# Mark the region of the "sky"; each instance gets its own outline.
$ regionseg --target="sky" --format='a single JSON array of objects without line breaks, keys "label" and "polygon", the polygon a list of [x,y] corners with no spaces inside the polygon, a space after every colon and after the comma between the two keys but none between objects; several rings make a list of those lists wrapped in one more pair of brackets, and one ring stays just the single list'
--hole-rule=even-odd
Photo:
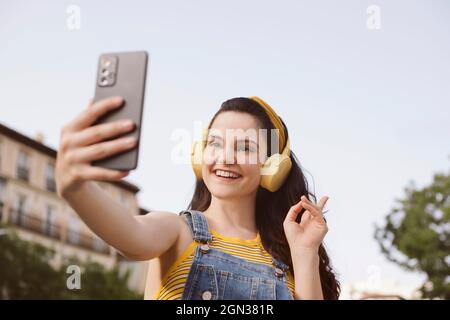
[{"label": "sky", "polygon": [[[270,103],[284,120],[289,130],[292,150],[297,156],[317,197],[329,195],[327,218],[329,229],[325,242],[342,284],[368,281],[374,278],[393,281],[399,286],[420,285],[424,275],[406,272],[385,259],[373,237],[375,223],[379,225],[412,180],[418,188],[430,184],[434,173],[448,171],[450,158],[450,40],[450,1],[235,1],[95,1],[0,1],[0,122],[31,137],[42,131],[47,145],[57,149],[61,128],[83,110],[94,93],[97,58],[103,52],[148,50],[150,57],[138,168],[126,179],[142,188],[137,198],[144,208],[176,212],[186,208],[194,189],[194,176],[187,157],[183,164],[174,163],[172,151],[178,142],[173,135],[179,129],[194,134],[195,122],[207,123],[223,101],[234,97],[258,95]],[[79,14],[74,21],[74,7]]]}]

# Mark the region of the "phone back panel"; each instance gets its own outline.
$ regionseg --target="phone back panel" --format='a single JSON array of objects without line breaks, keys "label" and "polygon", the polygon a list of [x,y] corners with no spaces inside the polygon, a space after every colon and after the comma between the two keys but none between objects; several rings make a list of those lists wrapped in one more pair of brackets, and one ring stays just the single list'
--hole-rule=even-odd
[{"label": "phone back panel", "polygon": [[96,82],[96,86],[94,102],[113,96],[120,96],[124,98],[124,106],[121,107],[99,118],[95,124],[102,123],[114,122],[119,120],[130,119],[135,123],[135,129],[122,135],[114,137],[108,140],[116,139],[120,137],[133,136],[139,140],[135,148],[114,155],[106,158],[94,161],[92,165],[118,170],[131,170],[137,167],[138,161],[140,138],[145,90],[147,68],[148,54],[144,51],[137,52],[126,52],[102,54],[99,59]]}]

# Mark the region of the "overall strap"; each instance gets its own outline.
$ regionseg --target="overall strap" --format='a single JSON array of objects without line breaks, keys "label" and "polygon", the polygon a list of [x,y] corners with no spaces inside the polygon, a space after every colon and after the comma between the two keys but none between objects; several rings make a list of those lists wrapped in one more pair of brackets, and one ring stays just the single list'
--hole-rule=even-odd
[{"label": "overall strap", "polygon": [[289,266],[288,265],[284,263],[280,260],[274,257],[272,257],[272,262],[274,266],[283,270],[283,271],[287,271],[289,268]]},{"label": "overall strap", "polygon": [[191,209],[189,210],[184,210],[179,213],[179,215],[185,215],[187,221],[191,231],[194,240],[198,242],[205,243],[212,241],[212,235],[210,234],[207,219],[201,211]]}]

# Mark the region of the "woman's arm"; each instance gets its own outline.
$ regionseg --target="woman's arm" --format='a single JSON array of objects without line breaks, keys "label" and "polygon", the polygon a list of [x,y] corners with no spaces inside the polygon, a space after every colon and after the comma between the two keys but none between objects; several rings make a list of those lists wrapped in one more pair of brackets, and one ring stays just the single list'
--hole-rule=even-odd
[{"label": "woman's arm", "polygon": [[100,124],[94,124],[98,118],[111,111],[123,106],[123,99],[119,97],[112,97],[94,103],[90,103],[88,107],[69,123],[62,128],[61,133],[60,145],[57,155],[55,174],[58,195],[65,199],[92,231],[106,242],[114,247],[130,259],[137,260],[146,260],[159,256],[169,249],[176,241],[183,222],[181,217],[174,214],[163,212],[153,212],[144,216],[135,216],[101,189],[95,181],[118,181],[127,175],[128,171],[114,170],[93,166],[91,162],[134,148],[137,140],[129,140],[125,137],[117,137],[134,129],[133,123],[120,121]]},{"label": "woman's arm", "polygon": [[133,215],[122,205],[117,201],[111,197],[93,181],[87,181],[79,187],[76,191],[72,191],[65,194],[64,198],[91,230],[106,242],[115,248],[125,256],[130,259],[135,260],[148,260],[161,255],[171,247],[176,241],[181,229],[182,219],[178,215],[167,212],[152,212],[144,216],[137,216]]},{"label": "woman's arm", "polygon": [[[318,205],[313,204],[303,195],[300,201],[289,209],[283,225],[287,240],[289,244],[293,264],[295,284],[295,299],[324,299],[321,284],[319,268],[319,257],[318,250],[328,230],[327,225],[323,217],[322,211],[328,198],[323,196]],[[301,217],[300,223],[296,222],[297,217],[303,207],[305,210]]]},{"label": "woman's arm", "polygon": [[296,252],[292,252],[292,259],[294,271],[295,287],[295,293],[294,298],[297,300],[307,299],[308,300],[323,300],[323,295],[320,278],[319,267],[319,256],[317,250],[300,250]]}]

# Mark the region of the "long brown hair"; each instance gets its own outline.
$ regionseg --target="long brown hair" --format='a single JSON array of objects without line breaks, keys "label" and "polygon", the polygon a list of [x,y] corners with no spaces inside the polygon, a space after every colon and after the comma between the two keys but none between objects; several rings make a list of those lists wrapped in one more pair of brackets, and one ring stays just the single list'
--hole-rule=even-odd
[{"label": "long brown hair", "polygon": [[[313,198],[316,203],[316,196],[308,190],[308,183],[302,171],[295,154],[291,151],[292,168],[286,180],[278,191],[271,192],[261,187],[258,187],[256,199],[256,224],[259,231],[264,248],[273,256],[288,265],[293,270],[292,260],[288,243],[284,232],[283,223],[287,213],[292,205],[297,203],[303,194],[309,199]],[[247,113],[252,115],[259,119],[263,129],[267,129],[269,136],[271,129],[275,129],[272,123],[263,108],[254,100],[247,98],[234,98],[224,102],[214,116],[210,124],[212,124],[215,119],[221,112],[232,111]],[[338,299],[340,292],[340,285],[332,269],[329,258],[323,244],[319,246],[319,268],[322,290],[325,299]],[[211,202],[211,194],[203,180],[197,180],[194,193],[188,209],[203,211],[207,209]],[[268,135],[267,141],[268,156],[270,156],[271,146],[271,140]],[[283,121],[283,125],[285,129],[286,137],[289,137],[287,129]],[[297,220],[300,221],[303,209]]]}]

